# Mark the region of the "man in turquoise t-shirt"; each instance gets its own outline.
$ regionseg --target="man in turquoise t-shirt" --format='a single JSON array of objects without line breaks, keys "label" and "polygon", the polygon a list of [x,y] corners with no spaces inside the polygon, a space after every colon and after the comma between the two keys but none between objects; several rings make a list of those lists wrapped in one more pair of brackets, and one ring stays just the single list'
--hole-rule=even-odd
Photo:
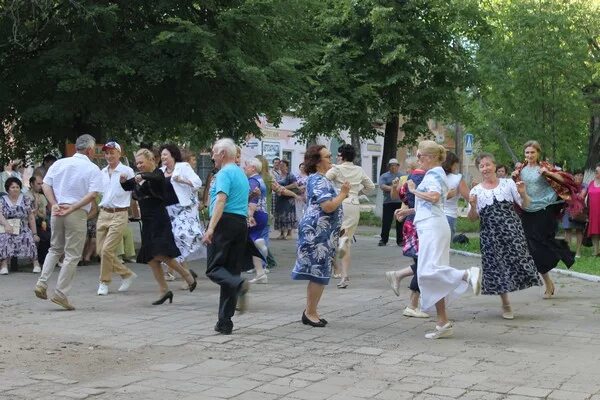
[{"label": "man in turquoise t-shirt", "polygon": [[247,220],[249,185],[246,175],[235,163],[237,149],[232,139],[219,139],[212,148],[212,157],[215,162],[215,166],[219,170],[212,182],[209,191],[209,207],[210,221],[203,238],[203,242],[207,245],[207,277],[220,286],[219,318],[214,330],[223,334],[231,334],[233,327],[232,319],[237,305],[241,314],[246,308],[246,293],[248,289],[248,282],[240,277],[246,252],[247,234]]}]

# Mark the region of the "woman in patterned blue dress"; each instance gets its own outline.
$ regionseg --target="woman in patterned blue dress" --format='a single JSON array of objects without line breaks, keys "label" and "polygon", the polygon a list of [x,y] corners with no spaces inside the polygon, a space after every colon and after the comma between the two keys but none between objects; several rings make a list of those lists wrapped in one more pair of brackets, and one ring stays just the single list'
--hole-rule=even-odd
[{"label": "woman in patterned blue dress", "polygon": [[308,148],[304,161],[306,173],[310,174],[306,183],[307,207],[298,227],[297,258],[292,274],[292,280],[308,280],[306,308],[302,315],[303,324],[315,327],[323,327],[327,324],[326,320],[320,318],[317,308],[325,286],[329,283],[332,266],[338,244],[342,219],[342,202],[348,195],[350,187],[349,182],[344,182],[338,195],[333,185],[325,176],[326,172],[331,168],[331,154],[325,146],[319,145]]}]

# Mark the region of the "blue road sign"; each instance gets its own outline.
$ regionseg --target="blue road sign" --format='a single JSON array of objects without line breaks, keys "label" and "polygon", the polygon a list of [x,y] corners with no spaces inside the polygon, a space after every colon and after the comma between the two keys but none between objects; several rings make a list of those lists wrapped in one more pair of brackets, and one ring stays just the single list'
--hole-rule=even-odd
[{"label": "blue road sign", "polygon": [[467,132],[464,136],[464,150],[466,155],[472,155],[473,153],[473,144],[474,138],[473,134]]}]

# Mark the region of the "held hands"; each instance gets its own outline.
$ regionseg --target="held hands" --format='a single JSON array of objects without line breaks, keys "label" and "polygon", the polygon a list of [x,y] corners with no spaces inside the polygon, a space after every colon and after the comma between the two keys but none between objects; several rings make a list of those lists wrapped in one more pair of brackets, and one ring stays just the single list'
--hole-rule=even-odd
[{"label": "held hands", "polygon": [[123,183],[127,181],[127,179],[128,179],[126,174],[121,174],[119,179],[121,184],[122,183]]},{"label": "held hands", "polygon": [[52,215],[59,216],[66,216],[73,212],[75,210],[72,205],[57,205],[59,204],[52,206]]},{"label": "held hands", "polygon": [[523,181],[520,181],[516,182],[516,185],[518,193],[522,196],[523,195],[526,193],[526,186],[524,182]]},{"label": "held hands", "polygon": [[141,183],[143,180],[142,176],[140,175],[142,174],[136,174],[134,178],[136,183],[141,184]]},{"label": "held hands", "polygon": [[477,196],[475,195],[470,195],[469,198],[469,202],[471,206],[472,207],[476,207],[477,203]]},{"label": "held hands", "polygon": [[516,170],[512,172],[511,175],[514,179],[515,178],[519,175],[519,171]]},{"label": "held hands", "polygon": [[407,216],[411,214],[411,210],[407,208],[403,208],[395,210],[394,215],[395,219],[399,222],[402,222]]}]

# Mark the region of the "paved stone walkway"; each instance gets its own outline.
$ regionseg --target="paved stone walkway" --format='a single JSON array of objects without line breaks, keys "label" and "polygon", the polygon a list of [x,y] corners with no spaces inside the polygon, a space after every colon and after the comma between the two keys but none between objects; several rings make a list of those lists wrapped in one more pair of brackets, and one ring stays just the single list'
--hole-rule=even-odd
[{"label": "paved stone walkway", "polygon": [[[158,291],[147,265],[134,265],[139,277],[128,293],[116,293],[119,278],[112,284],[109,297],[96,296],[98,265],[80,268],[70,299],[78,310],[69,313],[33,296],[34,275],[19,272],[0,278],[0,400],[125,399],[230,399],[243,400],[302,399],[306,400],[401,399],[600,399],[600,285],[557,275],[557,298],[543,301],[538,287],[512,295],[515,321],[501,320],[499,297],[466,295],[448,308],[455,325],[455,338],[430,341],[422,336],[435,325],[433,320],[408,319],[400,315],[407,301],[407,290],[396,298],[382,276],[393,265],[409,265],[396,246],[377,247],[377,239],[361,236],[353,249],[355,256],[350,288],[341,291],[331,284],[325,291],[320,311],[330,324],[325,328],[310,328],[299,323],[305,298],[305,283],[290,281],[289,274],[295,251],[294,242],[273,241],[273,248],[280,265],[269,276],[269,284],[254,286],[250,294],[250,312],[234,318],[235,330],[231,336],[215,335],[218,288],[203,276],[194,294],[179,290],[180,282],[171,283],[175,296],[173,304],[150,306]],[[452,255],[452,262],[465,268],[478,260]],[[54,286],[56,271],[49,288]]]}]

